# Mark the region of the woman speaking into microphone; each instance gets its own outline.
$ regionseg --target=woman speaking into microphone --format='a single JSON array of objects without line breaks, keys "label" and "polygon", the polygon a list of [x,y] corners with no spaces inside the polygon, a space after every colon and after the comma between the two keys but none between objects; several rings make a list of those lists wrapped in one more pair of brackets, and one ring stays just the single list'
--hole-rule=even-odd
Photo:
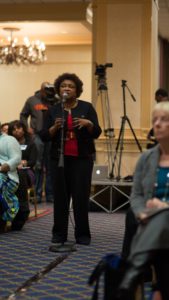
[{"label": "woman speaking into microphone", "polygon": [[52,243],[63,243],[67,241],[68,233],[69,210],[70,200],[72,198],[75,226],[74,231],[75,239],[77,244],[90,245],[91,237],[88,215],[88,210],[91,184],[91,180],[95,150],[94,139],[97,139],[101,133],[101,129],[99,125],[97,115],[95,110],[91,103],[78,99],[83,91],[83,83],[76,74],[64,73],[57,78],[54,83],[55,91],[60,97],[60,102],[53,106],[49,111],[45,121],[44,127],[41,133],[42,140],[52,140],[51,153],[51,171],[54,199],[54,223],[52,231]]}]

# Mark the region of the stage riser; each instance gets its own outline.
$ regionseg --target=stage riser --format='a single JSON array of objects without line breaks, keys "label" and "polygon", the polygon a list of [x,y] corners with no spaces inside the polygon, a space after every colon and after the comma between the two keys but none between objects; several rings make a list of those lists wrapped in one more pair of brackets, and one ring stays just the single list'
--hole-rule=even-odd
[{"label": "stage riser", "polygon": [[[109,210],[110,208],[110,194],[112,191],[112,210],[116,209],[118,207],[127,201],[127,198],[118,191],[114,189],[111,190],[109,187],[108,189],[102,192],[93,199],[104,207]],[[94,195],[100,191],[104,188],[104,186],[98,185],[92,185],[91,194],[92,195]],[[120,190],[127,195],[130,196],[131,190],[131,186],[125,185],[127,186],[124,186],[120,187]],[[95,211],[103,211],[102,208],[101,208],[91,201],[90,202],[90,210]],[[123,210],[128,208],[126,207],[129,207],[129,203],[122,208]]]}]

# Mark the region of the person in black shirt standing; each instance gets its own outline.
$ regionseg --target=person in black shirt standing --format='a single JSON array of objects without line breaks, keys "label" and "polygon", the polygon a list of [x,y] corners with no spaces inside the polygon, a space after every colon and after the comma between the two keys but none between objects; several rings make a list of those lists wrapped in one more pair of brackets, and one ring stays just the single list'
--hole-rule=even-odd
[{"label": "person in black shirt standing", "polygon": [[[54,196],[54,223],[52,233],[52,243],[63,243],[67,241],[68,233],[68,225],[70,200],[72,197],[75,225],[75,235],[76,243],[80,244],[89,245],[91,238],[88,216],[88,209],[91,184],[91,180],[95,150],[94,139],[97,139],[101,133],[101,129],[99,125],[97,115],[95,110],[91,103],[84,101],[78,99],[82,92],[83,83],[76,74],[64,73],[55,80],[54,84],[56,92],[60,97],[61,101],[50,109],[47,117],[44,123],[44,127],[41,136],[43,140],[51,140],[51,172]],[[60,166],[60,160],[63,150],[64,166]],[[63,149],[62,148],[62,132],[63,134]]]}]

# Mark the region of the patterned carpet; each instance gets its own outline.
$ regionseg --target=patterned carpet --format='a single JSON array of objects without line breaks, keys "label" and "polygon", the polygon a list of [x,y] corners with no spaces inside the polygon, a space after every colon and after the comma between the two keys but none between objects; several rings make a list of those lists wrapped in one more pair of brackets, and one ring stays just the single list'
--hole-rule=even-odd
[{"label": "patterned carpet", "polygon": [[[66,254],[50,252],[49,249],[51,237],[51,232],[53,217],[52,212],[47,215],[27,223],[21,232],[10,232],[0,236],[0,267],[1,271],[0,282],[0,299],[38,299],[43,300],[54,299],[58,300],[77,299],[90,299],[93,291],[93,287],[88,286],[87,282],[92,271],[98,262],[105,254],[113,252],[119,254],[121,249],[124,227],[124,221],[125,215],[123,212],[111,214],[103,212],[90,212],[89,216],[92,234],[92,242],[90,246],[77,245],[77,251]],[[72,220],[70,221],[69,230],[69,240],[74,240]]]}]

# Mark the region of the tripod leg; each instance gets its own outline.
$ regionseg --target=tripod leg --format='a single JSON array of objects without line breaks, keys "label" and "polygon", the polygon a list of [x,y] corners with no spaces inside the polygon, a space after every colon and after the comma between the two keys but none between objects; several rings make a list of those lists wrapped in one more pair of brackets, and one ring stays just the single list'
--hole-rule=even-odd
[{"label": "tripod leg", "polygon": [[119,147],[121,138],[121,133],[122,131],[120,127],[120,130],[116,146],[115,151],[115,153],[113,159],[112,165],[112,169],[110,173],[110,178],[114,178],[114,170],[117,157]]},{"label": "tripod leg", "polygon": [[[115,152],[112,165],[112,170],[110,174],[110,178],[114,178],[115,177],[114,174],[115,163],[116,163],[118,151],[119,150],[119,146],[121,145],[120,150],[120,161],[121,163],[122,148],[123,148],[122,143],[123,143],[122,139],[123,141],[124,131],[125,123],[125,119],[126,118],[122,117],[122,121],[119,134],[116,147],[115,150]],[[118,175],[119,177],[120,164],[118,166]]]},{"label": "tripod leg", "polygon": [[106,143],[108,159],[108,166],[110,172],[112,165],[113,150],[112,152],[112,137],[113,139],[112,131],[114,130],[112,124],[111,112],[110,107],[108,93],[107,89],[100,91],[100,95],[102,110],[102,116],[103,122],[104,134],[106,138]]},{"label": "tripod leg", "polygon": [[117,180],[120,180],[121,176],[120,174],[121,170],[121,163],[122,159],[123,145],[124,139],[125,123],[125,117],[122,117],[122,121],[121,134],[121,138],[120,149],[119,160],[118,171]]},{"label": "tripod leg", "polygon": [[142,148],[139,142],[133,129],[130,121],[128,117],[126,115],[125,119],[126,117],[126,121],[127,121],[131,131],[133,135],[138,147],[140,151],[141,152],[142,152]]}]

